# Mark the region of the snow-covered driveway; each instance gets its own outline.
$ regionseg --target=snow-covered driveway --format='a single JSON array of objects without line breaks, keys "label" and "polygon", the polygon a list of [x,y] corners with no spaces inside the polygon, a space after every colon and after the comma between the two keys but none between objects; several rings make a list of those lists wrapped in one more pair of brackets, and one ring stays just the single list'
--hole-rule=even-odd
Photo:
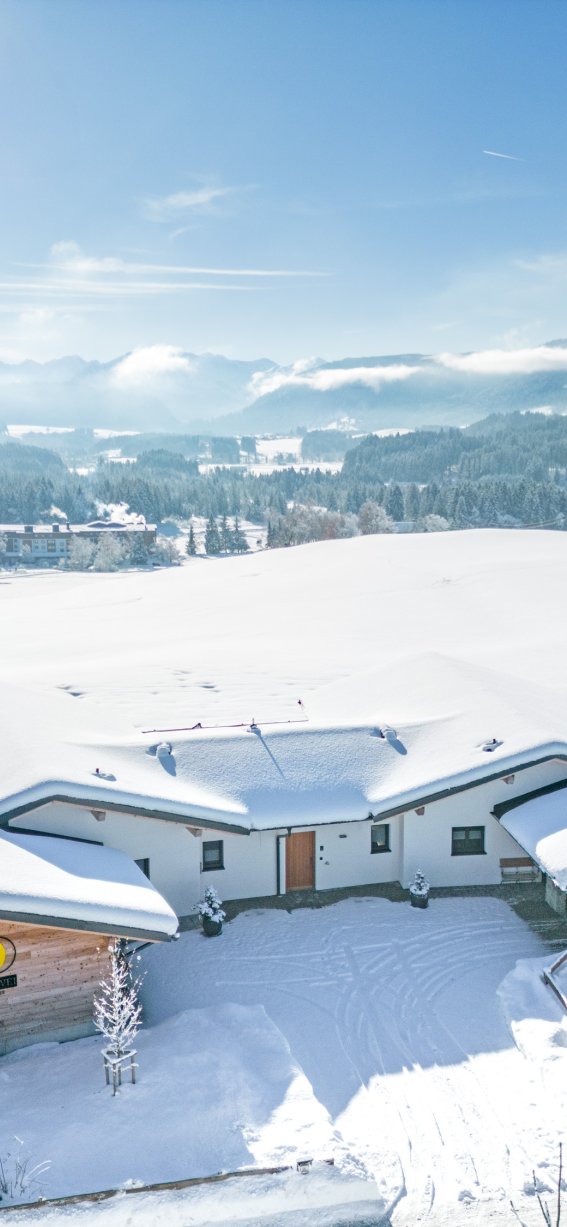
[{"label": "snow-covered driveway", "polygon": [[[180,1008],[261,1003],[287,1042],[334,1127],[333,1151],[338,1161],[363,1163],[386,1192],[405,1182],[407,1193],[393,1219],[397,1227],[445,1221],[445,1211],[473,1210],[473,1203],[484,1203],[487,1214],[498,1204],[506,1208],[510,1198],[528,1214],[537,1210],[531,1190],[533,1169],[552,1183],[567,1098],[566,1060],[559,1008],[534,974],[512,974],[516,960],[544,957],[542,943],[504,903],[491,897],[435,899],[425,913],[382,899],[351,899],[321,910],[249,912],[227,925],[221,939],[207,940],[197,933],[186,934],[176,946],[148,952],[146,992],[148,1021],[155,1021]],[[255,1142],[257,1162],[282,1161],[276,1119]],[[530,1036],[529,1061],[513,1041]],[[508,975],[502,994],[497,988]]]},{"label": "snow-covered driveway", "polygon": [[[543,1195],[551,1197],[567,1101],[567,1034],[557,1001],[541,982],[539,969],[549,959],[539,938],[500,899],[479,897],[433,899],[425,912],[379,898],[354,898],[320,909],[249,911],[225,926],[222,936],[208,940],[197,931],[184,934],[178,942],[144,951],[146,1026],[138,1038],[140,1078],[113,1100],[104,1084],[98,1038],[22,1050],[0,1061],[0,1155],[11,1149],[16,1134],[35,1161],[53,1161],[43,1193],[49,1197],[140,1182],[168,1181],[245,1168],[293,1164],[300,1158],[335,1158],[339,1200],[350,1195],[340,1184],[340,1172],[377,1181],[358,1194],[387,1205],[405,1188],[392,1218],[393,1227],[505,1226],[518,1221],[509,1207],[511,1199],[526,1227],[537,1227],[542,1220],[533,1192],[532,1173],[535,1168]],[[105,1227],[121,1223],[118,1202],[89,1207],[9,1214],[5,1223],[26,1227],[44,1216],[47,1227],[67,1227],[68,1220]],[[217,1222],[225,1204],[201,1186],[198,1194],[160,1194],[160,1212],[183,1224]],[[124,1222],[152,1225],[157,1203],[126,1197]],[[302,1184],[313,1224],[328,1220],[315,1214],[314,1185]],[[225,1224],[237,1221],[236,1205],[226,1204]],[[287,1225],[283,1204],[281,1213],[261,1221]],[[260,1207],[261,1181],[250,1203]]]}]

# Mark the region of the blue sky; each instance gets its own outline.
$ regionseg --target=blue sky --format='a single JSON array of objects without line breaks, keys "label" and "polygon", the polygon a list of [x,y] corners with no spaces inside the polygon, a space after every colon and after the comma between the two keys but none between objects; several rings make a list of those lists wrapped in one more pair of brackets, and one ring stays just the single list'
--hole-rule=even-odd
[{"label": "blue sky", "polygon": [[247,358],[266,355],[281,363],[315,354],[325,357],[533,345],[566,333],[567,230],[566,83],[567,5],[556,0],[161,0],[4,0],[0,8],[0,92],[2,183],[0,198],[0,359],[49,358],[73,352],[104,359],[139,346],[168,345]]}]

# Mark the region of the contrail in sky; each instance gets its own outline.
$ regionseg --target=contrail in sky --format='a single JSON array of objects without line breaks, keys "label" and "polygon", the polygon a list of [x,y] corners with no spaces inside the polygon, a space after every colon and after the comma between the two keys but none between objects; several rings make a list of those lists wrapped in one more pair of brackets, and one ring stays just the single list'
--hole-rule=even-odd
[{"label": "contrail in sky", "polygon": [[512,160],[520,162],[525,160],[514,156],[499,152],[485,149],[482,152],[487,155],[508,160]]}]

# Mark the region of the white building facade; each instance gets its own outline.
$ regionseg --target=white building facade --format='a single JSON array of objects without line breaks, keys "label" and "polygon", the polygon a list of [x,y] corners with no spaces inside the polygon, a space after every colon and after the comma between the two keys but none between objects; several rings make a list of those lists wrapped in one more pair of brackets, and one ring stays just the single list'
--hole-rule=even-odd
[{"label": "white building facade", "polygon": [[67,836],[122,850],[140,866],[179,917],[191,914],[206,885],[213,885],[224,900],[263,898],[301,889],[326,890],[387,883],[409,884],[417,868],[423,871],[433,887],[492,886],[513,877],[534,877],[539,868],[504,828],[493,814],[493,806],[566,779],[567,769],[564,761],[552,759],[471,785],[456,787],[448,796],[417,799],[410,805],[395,807],[350,821],[294,825],[249,831],[192,815],[189,806],[186,814],[148,815],[143,806],[122,809],[114,802],[90,804],[56,799],[3,820],[6,829]]}]

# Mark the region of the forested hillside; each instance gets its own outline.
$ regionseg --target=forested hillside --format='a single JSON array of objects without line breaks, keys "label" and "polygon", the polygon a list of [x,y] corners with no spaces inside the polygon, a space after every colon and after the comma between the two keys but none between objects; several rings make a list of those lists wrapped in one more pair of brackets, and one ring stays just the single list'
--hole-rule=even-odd
[{"label": "forested hillside", "polygon": [[[267,526],[269,545],[364,532],[390,531],[396,526],[419,531],[472,526],[552,525],[561,528],[567,523],[567,417],[517,413],[503,418],[495,415],[470,428],[423,431],[386,437],[368,436],[357,444],[350,438],[342,472],[330,472],[300,466],[261,473],[249,471],[245,465],[222,467],[241,455],[244,440],[217,439],[212,469],[200,472],[197,461],[169,447],[169,436],[153,436],[154,448],[143,448],[131,462],[115,463],[103,458],[87,473],[67,468],[60,456],[46,447],[10,442],[0,447],[0,523],[48,521],[61,512],[73,522],[91,519],[106,506],[123,503],[152,523],[171,518],[186,522],[196,516],[214,520],[227,516]],[[339,432],[330,432],[327,454],[340,446]],[[309,434],[309,449],[317,455],[317,441]],[[248,439],[245,450],[253,457],[254,439]]]}]

